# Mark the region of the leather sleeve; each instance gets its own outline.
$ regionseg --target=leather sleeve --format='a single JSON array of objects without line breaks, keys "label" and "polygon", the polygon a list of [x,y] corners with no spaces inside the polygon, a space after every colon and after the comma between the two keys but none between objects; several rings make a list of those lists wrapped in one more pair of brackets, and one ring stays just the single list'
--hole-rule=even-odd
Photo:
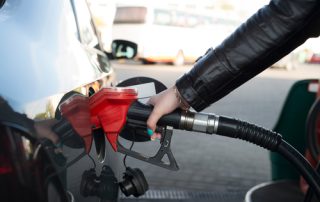
[{"label": "leather sleeve", "polygon": [[210,49],[205,55],[198,60],[190,71],[177,80],[176,84],[177,88],[184,100],[188,102],[195,110],[200,111],[229,93],[242,84],[267,68],[307,40],[308,38],[318,36],[320,32],[320,0],[274,0],[258,11],[244,23],[220,45],[214,49]]}]

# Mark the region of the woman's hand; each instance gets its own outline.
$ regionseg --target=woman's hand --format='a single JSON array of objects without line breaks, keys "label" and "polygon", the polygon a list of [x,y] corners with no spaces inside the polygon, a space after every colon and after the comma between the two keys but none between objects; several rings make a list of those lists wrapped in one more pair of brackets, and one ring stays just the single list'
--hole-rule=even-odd
[{"label": "woman's hand", "polygon": [[156,126],[159,119],[164,115],[168,114],[173,111],[177,108],[182,106],[181,99],[175,86],[172,87],[156,95],[152,96],[148,102],[148,104],[153,105],[154,107],[152,112],[149,117],[147,121],[148,130],[148,134],[151,135],[151,139],[156,139],[161,137],[159,133],[155,133]]}]

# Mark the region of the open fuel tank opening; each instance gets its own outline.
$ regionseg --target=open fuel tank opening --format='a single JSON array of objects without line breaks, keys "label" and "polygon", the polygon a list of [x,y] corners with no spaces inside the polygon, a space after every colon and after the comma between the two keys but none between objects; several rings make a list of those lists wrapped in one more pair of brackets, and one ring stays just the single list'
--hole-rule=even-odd
[{"label": "open fuel tank opening", "polygon": [[[138,100],[141,101],[148,100],[151,95],[157,94],[167,89],[167,87],[161,82],[153,78],[147,77],[135,77],[122,81],[116,85],[118,86],[116,87],[126,87],[137,88],[138,94]],[[129,123],[135,120],[128,120],[127,118],[127,123],[119,135],[123,138],[130,141],[141,142],[145,142],[150,141],[150,138],[148,134],[147,136],[146,124],[143,126],[139,127],[138,128],[136,124],[131,124]],[[152,84],[154,89],[149,89],[150,85],[146,88],[141,86],[145,84]],[[149,92],[144,92],[147,91]]]}]

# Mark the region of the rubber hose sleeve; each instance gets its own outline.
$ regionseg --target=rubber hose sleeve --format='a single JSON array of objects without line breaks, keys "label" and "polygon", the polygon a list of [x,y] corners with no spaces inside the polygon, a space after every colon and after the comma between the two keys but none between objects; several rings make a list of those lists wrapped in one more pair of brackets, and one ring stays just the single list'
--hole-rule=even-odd
[{"label": "rubber hose sleeve", "polygon": [[281,135],[277,133],[258,126],[242,121],[226,117],[220,116],[219,118],[219,122],[217,132],[218,135],[226,136],[228,137],[241,139],[257,145],[272,151],[276,151],[278,146],[281,142],[282,141],[282,137]]}]

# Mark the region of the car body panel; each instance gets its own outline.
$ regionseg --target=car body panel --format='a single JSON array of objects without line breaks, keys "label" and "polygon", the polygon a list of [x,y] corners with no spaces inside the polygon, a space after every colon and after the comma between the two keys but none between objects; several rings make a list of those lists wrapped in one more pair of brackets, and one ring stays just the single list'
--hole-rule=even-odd
[{"label": "car body panel", "polygon": [[[16,113],[24,119],[33,120],[37,123],[50,120],[56,117],[58,109],[58,105],[65,94],[71,91],[75,91],[86,96],[95,91],[114,82],[114,73],[104,52],[99,50],[97,44],[87,44],[83,42],[78,29],[76,17],[74,12],[77,12],[74,5],[82,1],[82,5],[86,4],[85,0],[34,0],[30,1],[16,0],[8,0],[0,10],[0,42],[1,46],[0,51],[1,58],[0,63],[0,97],[4,99],[12,109],[12,113]],[[65,175],[61,183],[65,186],[64,191],[73,195],[75,201],[99,201],[97,197],[84,198],[80,193],[81,178],[84,171],[95,166],[90,157],[86,155],[78,161],[72,164],[64,171]],[[90,154],[95,162],[98,170],[104,165],[110,166],[118,178],[120,178],[119,162],[119,155],[112,150],[110,145],[106,144],[106,157],[104,162],[98,162],[96,156],[95,145],[93,144]],[[62,146],[62,155],[67,158],[67,163],[73,161],[83,152],[83,148],[73,149]],[[18,126],[18,130],[24,131],[36,149],[37,139],[41,134]],[[57,162],[56,157],[46,154],[46,158],[50,160],[54,166]],[[0,123],[8,127],[2,120],[0,116]],[[39,165],[31,159],[34,165]],[[98,43],[98,39],[93,41]],[[34,176],[35,180],[39,179]]]},{"label": "car body panel", "polygon": [[15,101],[22,105],[59,93],[64,93],[107,76],[102,70],[90,63],[86,52],[76,37],[76,27],[71,24],[74,17],[70,9],[70,1],[58,1],[54,0],[48,1],[35,0],[30,2],[15,0],[7,2],[1,10],[0,15],[0,24],[1,28],[0,37],[0,41],[1,45],[0,56],[5,59],[0,60],[1,73],[0,77],[1,83],[0,91],[2,95],[9,100]]}]

